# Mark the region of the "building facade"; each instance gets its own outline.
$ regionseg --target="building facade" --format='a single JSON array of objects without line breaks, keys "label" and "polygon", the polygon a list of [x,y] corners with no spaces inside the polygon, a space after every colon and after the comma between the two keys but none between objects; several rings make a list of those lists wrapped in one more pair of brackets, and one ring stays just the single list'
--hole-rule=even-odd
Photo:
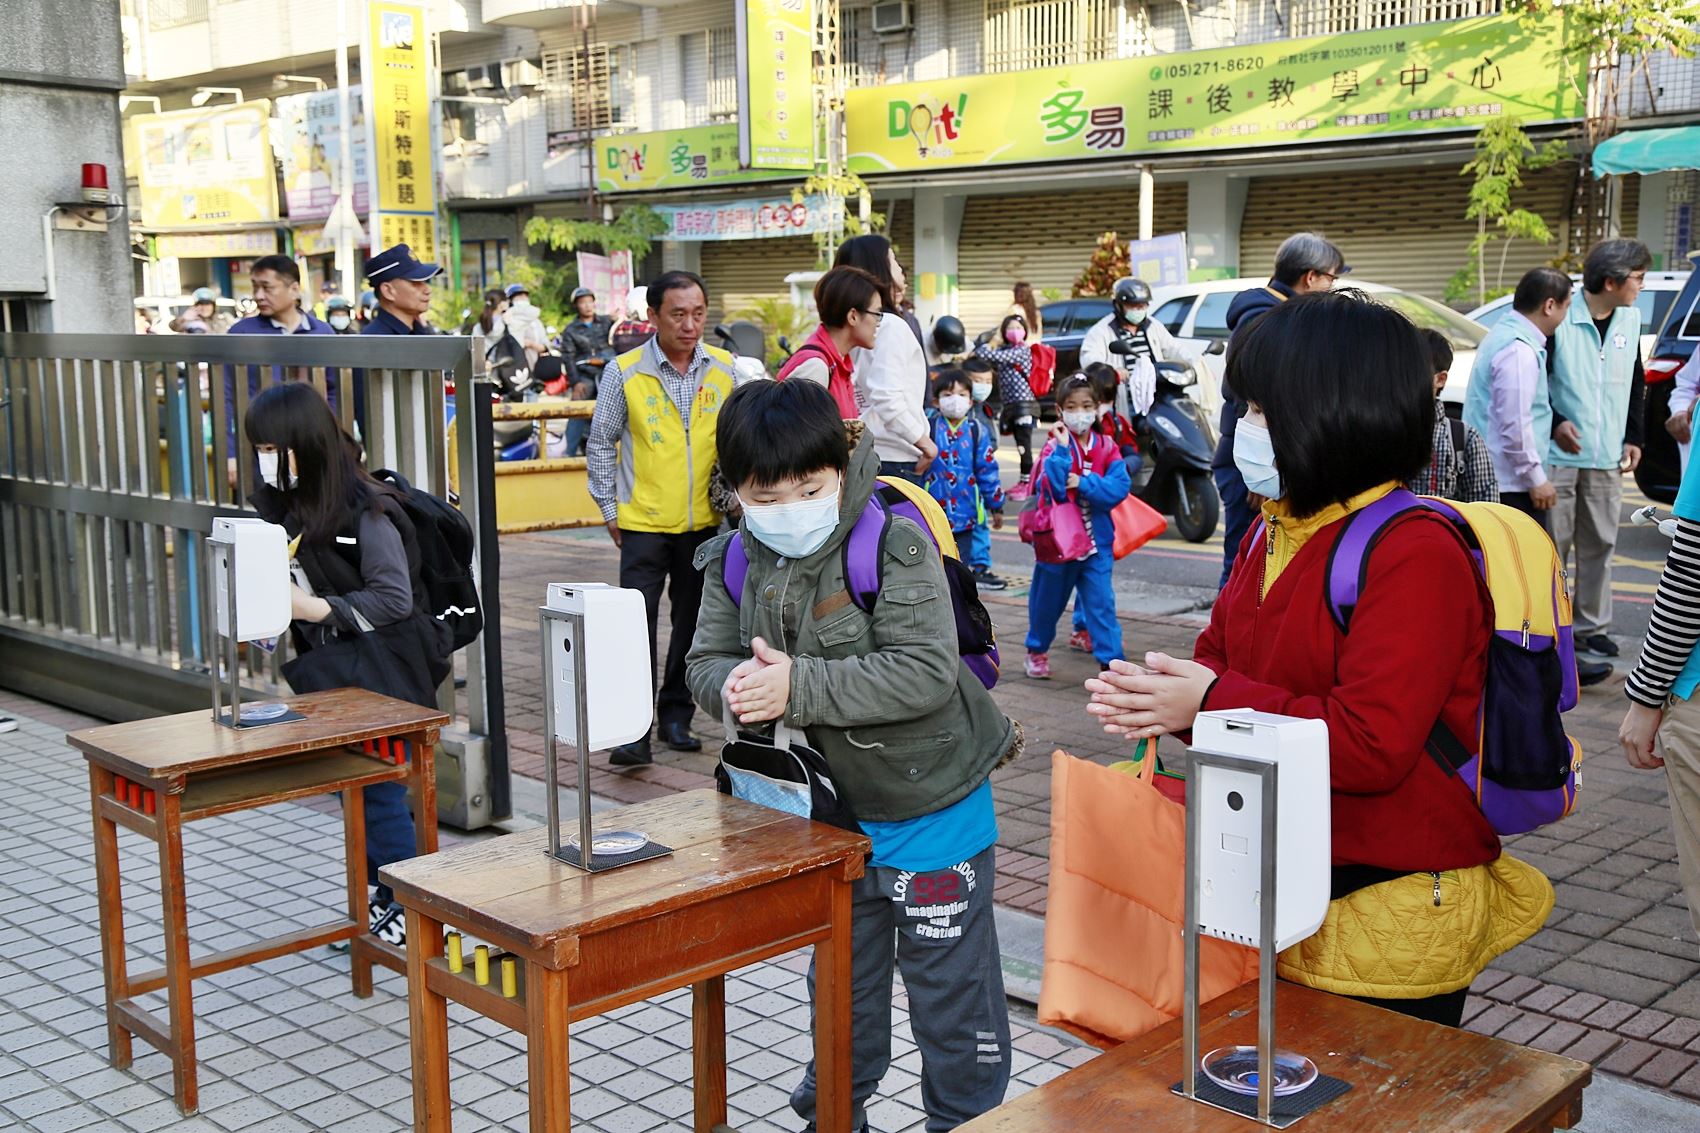
[{"label": "building facade", "polygon": [[[1474,236],[1462,167],[1477,127],[1504,108],[1524,115],[1535,138],[1579,141],[1582,95],[1550,55],[1499,13],[1500,0],[906,0],[857,2],[838,9],[850,168],[866,181],[911,274],[922,318],[958,313],[974,332],[996,320],[1018,279],[1048,296],[1066,294],[1104,230],[1137,237],[1144,179],[1153,234],[1185,233],[1193,276],[1265,275],[1279,240],[1299,227],[1323,231],[1347,250],[1358,276],[1440,297]],[[605,218],[638,200],[663,212],[672,227],[640,277],[665,265],[699,268],[711,282],[717,315],[794,291],[787,278],[816,267],[816,200],[788,208],[803,176],[737,169],[738,57],[733,0],[565,5],[558,0],[429,0],[441,114],[437,126],[445,227],[441,237],[469,288],[498,281],[510,256],[541,257],[522,237],[531,217]],[[250,97],[272,97],[288,83],[330,78],[335,0],[260,9],[249,0],[125,0],[132,90],[183,107],[198,86],[238,86]],[[1696,174],[1622,178],[1612,205],[1621,231],[1648,239],[1663,265],[1683,266]],[[1693,61],[1654,59],[1631,115],[1691,116],[1700,106]],[[1568,162],[1530,177],[1519,203],[1540,213],[1562,237],[1574,207],[1576,166]],[[1508,272],[1553,258],[1553,248],[1513,245]],[[316,262],[311,219],[293,227],[295,248]],[[976,148],[944,135],[951,120],[981,135]],[[1076,124],[1071,147],[1050,144]],[[227,256],[222,284],[241,264]],[[970,109],[939,113],[965,96]]]}]

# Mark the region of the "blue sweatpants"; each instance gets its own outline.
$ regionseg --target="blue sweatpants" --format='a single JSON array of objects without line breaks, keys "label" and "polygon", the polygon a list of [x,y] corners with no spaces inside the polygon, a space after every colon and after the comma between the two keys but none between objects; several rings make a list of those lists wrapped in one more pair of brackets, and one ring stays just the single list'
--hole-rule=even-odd
[{"label": "blue sweatpants", "polygon": [[989,523],[983,518],[969,529],[966,547],[959,542],[959,550],[966,554],[966,561],[972,571],[978,572],[989,571],[991,566]]},{"label": "blue sweatpants", "polygon": [[1101,549],[1084,559],[1060,564],[1036,563],[1029,593],[1029,629],[1025,644],[1028,652],[1048,652],[1056,634],[1057,623],[1071,596],[1078,591],[1078,605],[1093,639],[1094,655],[1101,665],[1123,657],[1122,629],[1117,618],[1112,580],[1113,557],[1108,549]]},{"label": "blue sweatpants", "polygon": [[1251,507],[1244,481],[1235,466],[1213,469],[1213,477],[1223,504],[1224,526],[1223,565],[1219,581],[1219,589],[1225,588],[1239,552],[1241,544],[1256,517],[1256,511]]},{"label": "blue sweatpants", "polygon": [[393,899],[390,890],[378,881],[378,871],[380,867],[417,856],[414,820],[405,782],[386,782],[368,786],[362,789],[367,846],[368,881],[376,887],[378,901],[386,903]]}]

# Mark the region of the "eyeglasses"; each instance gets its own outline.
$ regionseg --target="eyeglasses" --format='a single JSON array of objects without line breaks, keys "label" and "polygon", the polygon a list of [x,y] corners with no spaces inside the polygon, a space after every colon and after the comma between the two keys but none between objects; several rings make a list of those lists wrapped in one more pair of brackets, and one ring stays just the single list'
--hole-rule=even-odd
[{"label": "eyeglasses", "polygon": [[887,313],[884,309],[878,308],[851,307],[852,311],[871,317],[877,317],[882,316]]}]

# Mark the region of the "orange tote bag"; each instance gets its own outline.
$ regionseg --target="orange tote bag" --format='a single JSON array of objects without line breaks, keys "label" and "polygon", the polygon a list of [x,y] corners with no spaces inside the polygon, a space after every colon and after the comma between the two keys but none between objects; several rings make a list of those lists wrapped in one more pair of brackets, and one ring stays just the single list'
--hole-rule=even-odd
[{"label": "orange tote bag", "polygon": [[[1154,782],[1155,758],[1142,758],[1134,771],[1115,769],[1072,757],[1059,750],[1053,753],[1051,857],[1039,1021],[1065,1029],[1100,1048],[1116,1045],[1178,1017],[1182,1009],[1183,957],[1185,807],[1162,794]],[[1207,937],[1200,940],[1200,995],[1205,1002],[1257,976],[1257,953],[1252,949]],[[1144,743],[1139,751],[1154,751],[1154,744]]]}]

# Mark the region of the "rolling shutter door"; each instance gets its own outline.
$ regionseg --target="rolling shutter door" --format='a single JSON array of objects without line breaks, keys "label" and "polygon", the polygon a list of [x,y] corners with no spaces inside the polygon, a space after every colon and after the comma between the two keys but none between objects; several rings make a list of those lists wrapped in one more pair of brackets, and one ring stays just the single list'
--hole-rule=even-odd
[{"label": "rolling shutter door", "polygon": [[[1279,243],[1295,232],[1310,230],[1323,234],[1341,248],[1356,278],[1419,293],[1443,301],[1447,281],[1464,264],[1476,225],[1465,217],[1470,182],[1449,165],[1303,176],[1256,178],[1250,185],[1240,234],[1240,275],[1258,277],[1270,272]],[[1518,240],[1510,246],[1503,279],[1511,287],[1526,269],[1548,263],[1562,251],[1562,231],[1577,166],[1564,163],[1527,176],[1513,203],[1541,214],[1556,238],[1549,246]],[[1489,252],[1489,279],[1497,272],[1498,245]]]},{"label": "rolling shutter door", "polygon": [[[912,274],[917,270],[915,264],[915,204],[910,198],[875,203],[875,211],[886,213],[887,223],[885,234],[898,251],[899,259],[906,271]],[[847,207],[854,209],[855,203],[847,201]]]},{"label": "rolling shutter door", "polygon": [[[968,197],[965,208],[958,249],[959,314],[970,337],[995,326],[1012,301],[1012,288],[1016,281],[1028,281],[1041,296],[1048,289],[1065,298],[1088,261],[1100,235],[1113,229],[1124,240],[1138,235],[1138,182],[1129,187],[1046,194]],[[1184,183],[1157,183],[1152,231],[1157,235],[1185,230],[1187,215],[1187,191]]]},{"label": "rolling shutter door", "polygon": [[701,256],[701,273],[711,292],[709,305],[711,322],[733,318],[754,300],[765,297],[789,298],[789,289],[784,277],[793,272],[811,270],[816,265],[816,247],[811,237],[782,237],[773,239],[703,242]]},{"label": "rolling shutter door", "polygon": [[1620,235],[1629,238],[1639,238],[1638,226],[1642,177],[1638,174],[1628,174],[1618,178],[1618,186],[1620,194]]}]

